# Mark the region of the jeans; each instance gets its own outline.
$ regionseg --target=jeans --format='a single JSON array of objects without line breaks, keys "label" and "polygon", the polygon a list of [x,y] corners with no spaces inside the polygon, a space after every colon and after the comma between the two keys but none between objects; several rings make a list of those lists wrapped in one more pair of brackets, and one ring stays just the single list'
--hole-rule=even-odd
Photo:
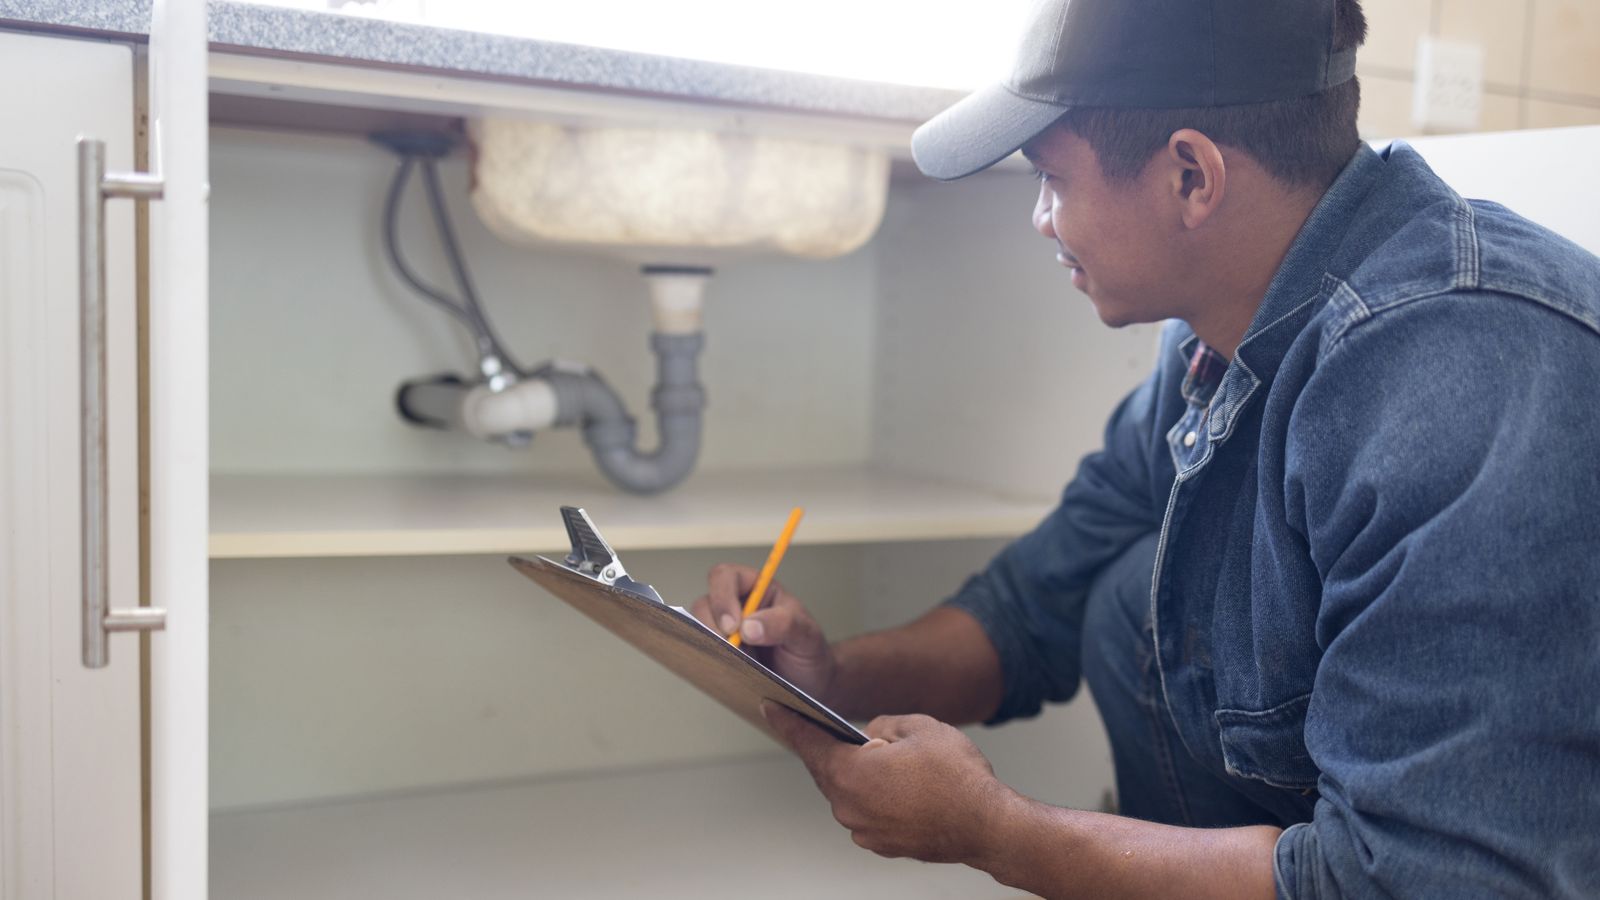
[{"label": "jeans", "polygon": [[1163,696],[1155,661],[1149,594],[1158,535],[1151,534],[1133,544],[1102,571],[1090,589],[1085,614],[1082,670],[1110,738],[1120,814],[1130,817],[1177,826],[1212,827],[1281,823],[1278,817],[1251,800],[1226,773],[1207,771],[1187,751],[1175,730]]}]

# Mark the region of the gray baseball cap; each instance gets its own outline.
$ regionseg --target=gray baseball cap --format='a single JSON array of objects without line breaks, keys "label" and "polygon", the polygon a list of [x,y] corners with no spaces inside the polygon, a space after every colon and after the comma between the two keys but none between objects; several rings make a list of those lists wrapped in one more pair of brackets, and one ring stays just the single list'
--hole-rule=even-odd
[{"label": "gray baseball cap", "polygon": [[943,181],[965,177],[999,162],[1044,132],[1072,107],[1184,108],[1234,105],[1295,98],[1317,93],[1349,80],[1355,72],[1355,49],[1332,50],[1336,0],[1041,0],[1035,7],[1008,80],[973,93],[918,128],[911,141],[914,160],[924,174]]}]

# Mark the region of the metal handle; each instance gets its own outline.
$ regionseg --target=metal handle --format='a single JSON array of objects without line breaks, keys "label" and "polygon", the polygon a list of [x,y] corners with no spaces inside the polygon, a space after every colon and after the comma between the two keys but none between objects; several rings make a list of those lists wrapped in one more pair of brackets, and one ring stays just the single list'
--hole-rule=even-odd
[{"label": "metal handle", "polygon": [[103,668],[109,661],[108,633],[115,631],[158,630],[164,628],[166,611],[158,608],[109,609],[109,542],[106,395],[106,348],[105,199],[116,197],[160,199],[164,190],[162,178],[142,173],[106,174],[104,141],[82,137],[78,138],[79,187],[80,343],[81,387],[81,496],[83,664],[88,668]]}]

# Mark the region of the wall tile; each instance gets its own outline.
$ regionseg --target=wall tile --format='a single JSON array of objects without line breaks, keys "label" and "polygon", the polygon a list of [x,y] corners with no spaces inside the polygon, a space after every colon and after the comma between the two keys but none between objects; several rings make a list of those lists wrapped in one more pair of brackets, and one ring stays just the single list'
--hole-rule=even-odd
[{"label": "wall tile", "polygon": [[1535,100],[1526,100],[1526,128],[1547,128],[1600,125],[1600,106],[1583,106]]},{"label": "wall tile", "polygon": [[1413,135],[1418,132],[1411,120],[1413,86],[1411,81],[1362,76],[1361,81],[1361,105],[1357,128],[1364,139],[1385,139]]},{"label": "wall tile", "polygon": [[1367,38],[1357,56],[1364,65],[1409,71],[1414,68],[1417,38],[1429,32],[1432,13],[1432,0],[1369,0],[1362,5],[1368,24]]},{"label": "wall tile", "polygon": [[1516,130],[1521,127],[1521,102],[1518,97],[1507,94],[1497,94],[1485,93],[1482,98],[1482,104],[1478,130],[1495,132]]},{"label": "wall tile", "polygon": [[1438,36],[1478,43],[1484,50],[1484,74],[1486,82],[1508,86],[1519,86],[1522,82],[1529,8],[1530,0],[1440,0],[1438,27]]},{"label": "wall tile", "polygon": [[1533,35],[1528,87],[1600,98],[1600,0],[1534,0]]}]

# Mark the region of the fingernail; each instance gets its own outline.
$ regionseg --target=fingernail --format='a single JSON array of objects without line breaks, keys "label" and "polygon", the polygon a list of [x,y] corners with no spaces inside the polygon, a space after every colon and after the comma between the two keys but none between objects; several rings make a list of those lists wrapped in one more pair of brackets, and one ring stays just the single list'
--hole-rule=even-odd
[{"label": "fingernail", "polygon": [[737,619],[731,615],[724,615],[720,620],[722,630],[724,634],[732,634],[737,630],[739,624]]},{"label": "fingernail", "polygon": [[875,738],[868,741],[866,744],[862,745],[862,749],[871,749],[882,746],[887,746],[888,742],[884,739],[880,738]]},{"label": "fingernail", "polygon": [[745,621],[742,625],[742,633],[745,638],[752,641],[760,641],[764,635],[764,628],[759,620],[750,619]]}]

